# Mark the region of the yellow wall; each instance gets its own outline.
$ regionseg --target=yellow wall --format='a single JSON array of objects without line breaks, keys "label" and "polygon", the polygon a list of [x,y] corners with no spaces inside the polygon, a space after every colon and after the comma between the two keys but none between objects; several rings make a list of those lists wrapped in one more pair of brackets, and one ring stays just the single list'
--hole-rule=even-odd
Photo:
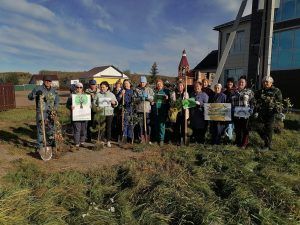
[{"label": "yellow wall", "polygon": [[[90,79],[85,79],[85,82],[88,83],[88,81],[92,79],[96,80],[97,84],[99,84],[104,81],[107,81],[110,85],[114,85],[119,78],[88,78]],[[121,79],[122,83],[125,79],[123,78]]]}]

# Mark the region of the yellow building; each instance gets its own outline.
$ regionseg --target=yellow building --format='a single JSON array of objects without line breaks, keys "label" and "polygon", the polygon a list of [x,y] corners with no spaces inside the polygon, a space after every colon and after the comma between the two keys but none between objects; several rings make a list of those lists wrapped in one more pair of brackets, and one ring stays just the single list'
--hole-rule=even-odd
[{"label": "yellow building", "polygon": [[84,83],[88,83],[88,81],[93,79],[96,80],[97,84],[99,84],[103,81],[106,81],[111,85],[115,84],[117,80],[121,79],[123,83],[124,78],[125,79],[128,79],[128,77],[115,67],[111,65],[106,66],[96,67],[90,70],[80,77],[80,81]]}]

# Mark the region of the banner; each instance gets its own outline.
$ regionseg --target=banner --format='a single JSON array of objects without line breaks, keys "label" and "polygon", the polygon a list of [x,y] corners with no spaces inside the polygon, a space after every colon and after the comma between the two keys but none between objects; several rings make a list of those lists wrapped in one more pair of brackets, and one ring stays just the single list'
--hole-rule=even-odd
[{"label": "banner", "polygon": [[205,120],[218,121],[231,121],[231,104],[229,103],[204,103],[204,114]]},{"label": "banner", "polygon": [[72,94],[72,107],[74,107],[74,109],[72,111],[72,120],[75,121],[86,121],[91,120],[91,96],[86,94],[79,95],[75,94]]}]

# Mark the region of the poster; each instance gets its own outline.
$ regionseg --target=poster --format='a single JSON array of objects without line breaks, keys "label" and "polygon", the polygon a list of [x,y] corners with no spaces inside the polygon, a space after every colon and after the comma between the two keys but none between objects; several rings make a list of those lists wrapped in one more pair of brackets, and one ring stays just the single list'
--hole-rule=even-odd
[{"label": "poster", "polygon": [[72,94],[72,107],[74,107],[74,108],[72,112],[72,120],[75,121],[86,121],[91,120],[91,96],[86,94],[79,95],[75,94]]},{"label": "poster", "polygon": [[98,98],[98,102],[96,103],[98,103],[98,107],[107,107],[111,106],[111,98],[104,97],[102,98]]},{"label": "poster", "polygon": [[245,118],[249,118],[251,114],[251,110],[250,107],[235,107],[234,110],[234,116],[236,117]]},{"label": "poster", "polygon": [[204,103],[204,114],[205,120],[218,121],[231,121],[231,104],[229,103]]}]

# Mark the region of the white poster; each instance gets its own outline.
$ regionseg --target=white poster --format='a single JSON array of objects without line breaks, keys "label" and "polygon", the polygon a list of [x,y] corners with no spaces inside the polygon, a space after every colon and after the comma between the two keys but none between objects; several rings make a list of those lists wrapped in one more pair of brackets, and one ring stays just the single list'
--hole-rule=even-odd
[{"label": "white poster", "polygon": [[105,98],[98,98],[98,107],[107,107],[111,106],[111,98],[103,97]]},{"label": "white poster", "polygon": [[249,118],[251,114],[251,111],[250,107],[235,107],[234,110],[234,116],[237,117],[245,118]]},{"label": "white poster", "polygon": [[74,108],[72,112],[72,120],[75,121],[86,121],[91,120],[91,96],[86,94],[79,95],[75,94],[72,94],[72,107],[74,107]]}]

